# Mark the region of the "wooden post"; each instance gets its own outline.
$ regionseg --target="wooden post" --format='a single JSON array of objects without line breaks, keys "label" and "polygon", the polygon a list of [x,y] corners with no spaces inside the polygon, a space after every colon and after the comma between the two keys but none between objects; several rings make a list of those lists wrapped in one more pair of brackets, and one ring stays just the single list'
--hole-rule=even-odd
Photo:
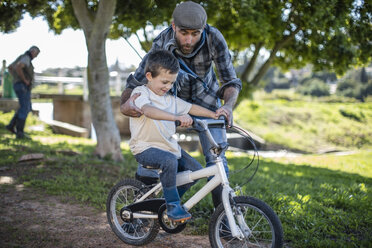
[{"label": "wooden post", "polygon": [[[64,86],[62,81],[58,81],[60,82],[57,82],[58,86],[58,93],[60,94],[64,94]],[[62,77],[62,70],[60,69],[58,73],[58,76],[61,77]]]},{"label": "wooden post", "polygon": [[120,96],[121,94],[121,73],[119,69],[117,72],[116,79],[115,90],[116,96]]}]

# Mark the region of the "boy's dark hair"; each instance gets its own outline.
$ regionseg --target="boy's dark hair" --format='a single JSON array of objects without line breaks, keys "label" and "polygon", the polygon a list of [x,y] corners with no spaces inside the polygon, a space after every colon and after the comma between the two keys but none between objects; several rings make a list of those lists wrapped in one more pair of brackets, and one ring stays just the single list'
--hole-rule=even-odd
[{"label": "boy's dark hair", "polygon": [[174,74],[178,73],[179,69],[180,69],[178,60],[176,58],[172,53],[166,50],[154,50],[149,53],[145,67],[145,73],[150,72],[153,78],[160,74],[161,69],[163,69],[170,73],[170,74]]}]

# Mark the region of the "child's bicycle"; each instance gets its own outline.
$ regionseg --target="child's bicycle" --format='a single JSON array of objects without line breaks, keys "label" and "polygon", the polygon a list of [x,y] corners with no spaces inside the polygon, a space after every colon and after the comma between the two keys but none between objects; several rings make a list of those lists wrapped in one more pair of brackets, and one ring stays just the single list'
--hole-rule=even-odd
[{"label": "child's bicycle", "polygon": [[[209,131],[209,127],[225,127],[225,120],[210,120],[194,119],[194,129],[200,132],[206,132],[211,145],[211,150],[215,156],[215,165],[194,172],[188,171],[177,173],[177,186],[188,184],[202,178],[213,178],[189,199],[183,205],[188,211],[217,186],[222,185],[222,202],[215,210],[211,217],[209,225],[209,239],[212,247],[281,247],[283,242],[283,234],[281,222],[276,214],[267,204],[260,200],[249,196],[236,196],[234,191],[230,186],[220,154],[228,148],[228,144],[217,144]],[[186,227],[186,223],[174,223],[167,218],[165,199],[157,197],[162,190],[161,183],[147,185],[135,179],[123,179],[113,187],[109,194],[106,205],[108,221],[115,234],[125,243],[140,246],[149,243],[157,236],[160,227],[168,233],[179,233]]]}]

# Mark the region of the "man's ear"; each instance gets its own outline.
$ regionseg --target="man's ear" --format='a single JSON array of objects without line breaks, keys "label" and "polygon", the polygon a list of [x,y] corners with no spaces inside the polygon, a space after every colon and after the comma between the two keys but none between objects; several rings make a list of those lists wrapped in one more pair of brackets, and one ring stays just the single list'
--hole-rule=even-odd
[{"label": "man's ear", "polygon": [[176,31],[176,27],[173,20],[172,23],[172,28],[174,32]]},{"label": "man's ear", "polygon": [[152,76],[151,72],[147,72],[145,75],[147,80],[149,81],[152,80]]}]

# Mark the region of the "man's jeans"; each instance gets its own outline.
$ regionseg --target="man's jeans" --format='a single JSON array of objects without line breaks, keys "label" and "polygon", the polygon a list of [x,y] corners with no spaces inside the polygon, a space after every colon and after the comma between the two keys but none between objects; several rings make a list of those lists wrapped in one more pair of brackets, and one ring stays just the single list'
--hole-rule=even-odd
[{"label": "man's jeans", "polygon": [[[209,142],[205,133],[199,133],[199,137],[205,158],[206,162],[206,167],[213,165],[213,157],[210,151]],[[218,128],[210,128],[210,131],[217,144],[220,143],[227,142],[226,133],[226,129]],[[137,173],[138,175],[146,177],[158,178],[159,177],[156,171],[154,170],[144,168],[140,163],[138,166]],[[229,171],[226,158],[224,152],[221,156],[227,176],[229,176]]]},{"label": "man's jeans", "polygon": [[17,82],[13,85],[13,87],[15,92],[18,98],[20,107],[16,113],[15,114],[16,117],[21,120],[26,120],[28,114],[31,110],[31,88],[25,84],[21,81]]},{"label": "man's jeans", "polygon": [[[177,159],[175,155],[169,152],[160,149],[154,148],[150,148],[134,156],[139,163],[156,168],[161,170],[160,177],[160,181],[163,187],[168,188],[176,186],[176,173],[189,170],[194,171],[202,169],[202,167],[198,161],[193,158],[183,150],[181,150],[181,158]],[[189,184],[184,186],[186,190],[193,184]]]},{"label": "man's jeans", "polygon": [[[210,143],[205,132],[201,132],[200,134],[199,132],[199,139],[202,147],[206,162],[206,167],[208,167],[214,165],[214,157],[211,152],[210,149]],[[212,136],[215,140],[217,144],[224,143],[228,142],[227,141],[226,133],[226,129],[220,128],[209,128],[210,132]],[[225,171],[227,175],[227,178],[229,175],[229,170],[226,157],[224,152],[219,156],[222,158],[224,166]]]}]

